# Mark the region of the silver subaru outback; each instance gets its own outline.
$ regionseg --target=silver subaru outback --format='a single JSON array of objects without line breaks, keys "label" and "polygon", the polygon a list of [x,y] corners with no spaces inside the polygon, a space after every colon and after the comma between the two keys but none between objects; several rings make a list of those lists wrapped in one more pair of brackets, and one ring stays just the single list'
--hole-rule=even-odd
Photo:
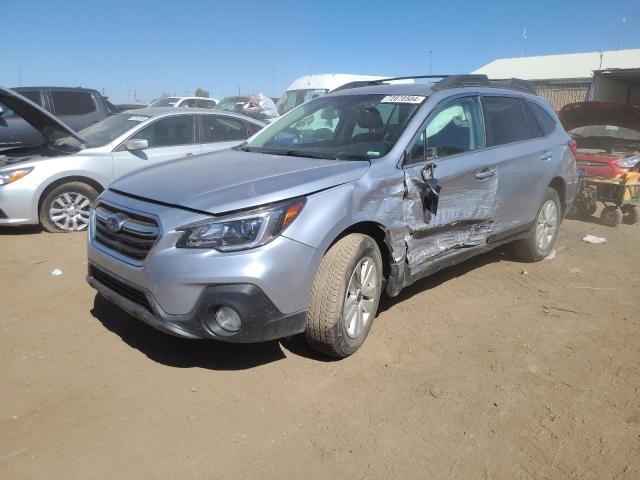
[{"label": "silver subaru outback", "polygon": [[354,86],[302,104],[234,149],[170,162],[119,179],[100,195],[92,211],[88,239],[89,270],[87,280],[98,292],[130,314],[160,330],[180,337],[217,339],[232,342],[257,342],[303,333],[311,346],[331,356],[345,357],[358,350],[371,329],[382,293],[395,297],[406,286],[441,269],[508,242],[525,261],[542,260],[552,250],[561,221],[576,192],[577,179],[572,144],[548,102],[535,95],[528,83],[516,80],[495,82],[478,75],[448,76],[435,83],[389,85],[384,80]]}]

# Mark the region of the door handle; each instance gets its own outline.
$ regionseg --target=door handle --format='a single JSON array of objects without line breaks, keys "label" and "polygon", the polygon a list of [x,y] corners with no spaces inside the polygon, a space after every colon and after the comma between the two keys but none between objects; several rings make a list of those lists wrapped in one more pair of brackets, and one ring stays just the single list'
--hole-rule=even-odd
[{"label": "door handle", "polygon": [[479,172],[477,172],[475,176],[477,179],[482,180],[489,178],[495,175],[497,173],[496,172],[495,168],[493,168],[489,167],[484,169]]},{"label": "door handle", "polygon": [[187,157],[195,155],[191,152],[188,152],[186,155]]},{"label": "door handle", "polygon": [[552,153],[550,152],[545,152],[541,155],[540,159],[544,161],[550,160],[552,157]]}]

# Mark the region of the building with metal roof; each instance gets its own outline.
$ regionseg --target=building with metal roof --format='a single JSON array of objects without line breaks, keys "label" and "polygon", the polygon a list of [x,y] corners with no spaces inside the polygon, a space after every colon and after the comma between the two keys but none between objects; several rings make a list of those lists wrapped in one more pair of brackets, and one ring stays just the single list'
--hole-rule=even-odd
[{"label": "building with metal roof", "polygon": [[640,104],[640,49],[621,50],[497,59],[471,73],[484,74],[490,78],[497,79],[515,77],[533,81],[539,94],[549,99],[557,110],[569,103],[590,100],[615,101],[626,103]]}]

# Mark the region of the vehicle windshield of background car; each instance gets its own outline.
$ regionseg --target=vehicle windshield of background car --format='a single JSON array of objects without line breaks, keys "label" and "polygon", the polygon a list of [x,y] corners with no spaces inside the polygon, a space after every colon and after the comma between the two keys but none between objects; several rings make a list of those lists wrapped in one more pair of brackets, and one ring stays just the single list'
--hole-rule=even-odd
[{"label": "vehicle windshield of background car", "polygon": [[315,98],[322,96],[328,93],[328,89],[304,89],[300,90],[290,90],[284,93],[276,103],[276,107],[281,115],[291,110],[297,106]]},{"label": "vehicle windshield of background car", "polygon": [[135,126],[151,117],[129,113],[128,114],[120,113],[112,116],[80,131],[79,135],[86,143],[90,147],[98,147],[103,146],[111,142]]},{"label": "vehicle windshield of background car", "polygon": [[233,112],[242,112],[242,106],[249,100],[249,96],[235,96],[233,97],[226,97],[213,107],[216,109]]},{"label": "vehicle windshield of background car", "polygon": [[179,100],[179,98],[175,97],[167,97],[156,100],[149,105],[149,107],[173,107]]},{"label": "vehicle windshield of background car", "polygon": [[321,97],[304,104],[274,122],[239,148],[249,151],[318,158],[352,160],[366,160],[384,156],[390,151],[417,110],[427,97],[422,96],[390,95],[377,95],[342,95]]}]

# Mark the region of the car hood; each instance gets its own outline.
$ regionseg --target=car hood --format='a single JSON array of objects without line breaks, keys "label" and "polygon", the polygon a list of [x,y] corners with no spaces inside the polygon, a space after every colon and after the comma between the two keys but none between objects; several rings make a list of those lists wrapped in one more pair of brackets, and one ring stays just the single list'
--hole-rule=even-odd
[{"label": "car hood", "polygon": [[566,105],[559,111],[559,117],[566,131],[570,131],[576,128],[595,125],[610,125],[634,130],[640,132],[640,106],[615,102],[579,102]]},{"label": "car hood", "polygon": [[52,142],[67,137],[72,137],[81,142],[83,141],[76,132],[53,115],[36,104],[12,90],[0,86],[0,101],[12,110],[42,134],[48,142]]},{"label": "car hood", "polygon": [[364,174],[370,166],[369,161],[351,161],[329,160],[284,156],[234,150],[189,157],[147,168],[123,177],[112,184],[110,188],[115,191],[163,203],[214,214],[249,208],[304,195],[356,180]]}]

